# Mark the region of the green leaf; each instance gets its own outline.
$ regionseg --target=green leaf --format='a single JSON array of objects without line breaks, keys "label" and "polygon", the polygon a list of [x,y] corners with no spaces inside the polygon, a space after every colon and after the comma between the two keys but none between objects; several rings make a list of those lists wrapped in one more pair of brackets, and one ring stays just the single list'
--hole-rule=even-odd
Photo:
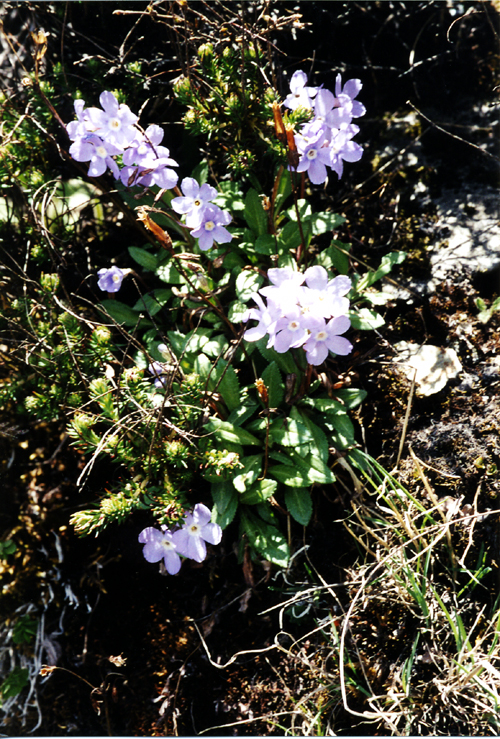
[{"label": "green leaf", "polygon": [[234,425],[216,418],[211,418],[206,424],[206,428],[209,432],[213,431],[219,440],[244,445],[262,445],[262,441],[258,439],[247,431]]},{"label": "green leaf", "polygon": [[263,454],[247,456],[239,460],[243,465],[243,469],[233,479],[234,486],[238,492],[243,493],[254,483],[261,474],[262,468]]},{"label": "green leaf", "polygon": [[367,392],[365,390],[356,388],[352,388],[348,389],[344,389],[335,391],[335,396],[339,398],[344,404],[345,408],[350,410],[355,408],[362,403],[367,396]]},{"label": "green leaf", "polygon": [[152,254],[144,249],[132,246],[128,248],[130,256],[141,266],[147,270],[154,272],[157,268],[158,262],[157,256]]},{"label": "green leaf", "polygon": [[355,434],[354,427],[348,415],[339,415],[333,418],[329,416],[329,421],[325,424],[332,432],[332,444],[337,449],[344,449],[351,446],[355,443]]},{"label": "green leaf", "polygon": [[265,234],[257,237],[255,244],[255,252],[259,254],[270,255],[277,253],[277,242],[275,237],[269,234]]},{"label": "green leaf", "polygon": [[328,270],[335,269],[341,274],[346,275],[349,273],[349,257],[347,253],[350,249],[351,245],[335,240],[333,240],[330,247],[327,248],[316,256],[316,263]]},{"label": "green leaf", "polygon": [[268,338],[265,336],[254,343],[266,361],[270,363],[274,361],[285,374],[298,374],[299,370],[293,359],[290,352],[288,352],[281,354],[272,349],[268,349],[266,345],[267,345]]},{"label": "green leaf", "polygon": [[261,431],[265,432],[267,425],[267,419],[263,417],[252,420],[247,426],[248,430],[252,432],[257,432]]},{"label": "green leaf", "polygon": [[288,545],[284,536],[277,528],[263,521],[257,516],[249,511],[243,511],[241,518],[243,531],[248,537],[251,546],[267,560],[281,567],[286,567],[290,557]]},{"label": "green leaf", "polygon": [[227,527],[233,520],[238,507],[238,496],[231,482],[214,482],[211,486],[211,492],[214,503],[214,507],[212,511],[212,520],[219,525],[223,529]]},{"label": "green leaf", "polygon": [[311,228],[313,235],[319,235],[336,228],[345,222],[345,218],[332,212],[322,212],[311,215],[310,220]]},{"label": "green leaf", "polygon": [[[331,471],[320,457],[314,454],[309,454],[303,458],[294,451],[289,450],[288,457],[285,464],[274,466],[270,468],[269,473],[284,484],[293,487],[306,487],[314,483],[325,484],[329,484],[335,482],[335,477]],[[274,454],[270,453],[269,457],[276,458]]]},{"label": "green leaf", "polygon": [[254,509],[258,516],[264,521],[270,524],[275,527],[279,528],[278,521],[276,516],[273,510],[272,506],[268,505],[266,501],[257,505],[256,505]]},{"label": "green leaf", "polygon": [[171,261],[167,263],[160,265],[156,270],[156,275],[163,281],[169,284],[184,284],[184,279],[176,268],[174,263]]},{"label": "green leaf", "polygon": [[207,162],[204,158],[193,170],[191,177],[195,179],[202,185],[206,183],[208,179],[209,169],[208,160]]},{"label": "green leaf", "polygon": [[238,276],[236,280],[236,291],[238,299],[242,302],[248,302],[254,293],[256,293],[261,286],[264,280],[263,276],[256,272],[249,270],[243,270]]},{"label": "green leaf", "polygon": [[232,411],[227,420],[231,423],[236,426],[241,426],[247,420],[252,416],[255,411],[259,406],[254,403],[250,405],[241,405],[237,408]]},{"label": "green leaf", "polygon": [[263,207],[261,198],[255,189],[250,189],[245,198],[245,202],[244,217],[249,227],[259,236],[263,235],[268,233],[268,216]]},{"label": "green leaf", "polygon": [[324,413],[334,415],[340,414],[345,415],[346,411],[344,406],[341,402],[327,398],[303,398],[301,404],[315,409],[324,415]]},{"label": "green leaf", "polygon": [[154,290],[151,295],[146,294],[139,299],[133,307],[133,310],[138,311],[146,311],[151,316],[156,315],[168,301],[171,297],[172,294],[170,290],[159,288],[161,289]]},{"label": "green leaf", "polygon": [[275,361],[272,361],[266,368],[262,374],[262,379],[268,391],[269,407],[272,408],[277,408],[283,400],[284,394],[284,389],[283,382],[280,371]]},{"label": "green leaf", "polygon": [[388,304],[392,297],[389,293],[385,293],[371,289],[369,289],[363,292],[363,299],[371,305],[380,306],[384,306]]},{"label": "green leaf", "polygon": [[270,437],[273,441],[287,447],[296,447],[314,440],[312,436],[305,424],[290,417],[273,420],[270,425],[269,429]]},{"label": "green leaf", "polygon": [[184,345],[185,345],[186,337],[185,335],[178,331],[167,331],[167,335],[171,346],[177,357],[179,358],[182,353]]},{"label": "green leaf", "polygon": [[328,440],[323,430],[313,422],[305,412],[300,410],[297,406],[293,406],[291,412],[292,419],[300,420],[306,427],[313,438],[311,452],[319,455],[324,462],[328,462],[329,452],[329,445]]},{"label": "green leaf", "polygon": [[385,322],[382,316],[374,310],[367,308],[361,308],[361,309],[349,311],[349,317],[351,321],[351,327],[358,330],[373,330],[379,328],[385,324]]},{"label": "green leaf", "polygon": [[321,484],[330,484],[334,482],[336,478],[332,472],[322,459],[314,454],[310,454],[306,459],[309,468],[308,473],[309,482],[315,482]]},{"label": "green leaf", "polygon": [[288,465],[292,465],[293,467],[293,462],[288,455],[279,451],[274,450],[270,449],[268,454],[269,458],[275,460],[281,464]]},{"label": "green leaf", "polygon": [[[195,373],[199,375],[204,381],[209,377],[213,367],[212,363],[206,355],[200,352],[195,358],[193,368]],[[208,389],[213,389],[213,380],[211,377],[212,381],[211,386],[212,387]]]},{"label": "green leaf", "polygon": [[264,502],[273,495],[277,488],[278,483],[274,480],[265,479],[256,482],[240,496],[240,502],[249,505],[257,505]]},{"label": "green leaf", "polygon": [[248,310],[248,306],[240,301],[233,301],[229,307],[228,314],[228,318],[230,322],[235,323],[241,323]]},{"label": "green leaf", "polygon": [[394,265],[402,263],[407,257],[406,253],[398,251],[399,252],[391,252],[382,258],[379,268],[374,271],[370,271],[363,276],[358,282],[356,288],[358,292],[362,292],[365,289],[373,284],[384,276],[391,272]]},{"label": "green leaf", "polygon": [[275,477],[277,480],[285,485],[292,487],[304,487],[311,483],[308,476],[307,471],[293,466],[285,465],[275,465],[269,469],[269,474]]},{"label": "green leaf", "polygon": [[285,501],[286,507],[289,512],[296,521],[304,526],[309,524],[312,514],[313,509],[311,496],[307,488],[294,487],[285,489]]},{"label": "green leaf", "polygon": [[[240,406],[240,384],[236,373],[232,365],[227,366],[227,361],[220,360],[217,365],[214,380],[214,386],[221,395],[228,410],[232,411]],[[220,376],[222,378],[219,383]]]},{"label": "green leaf", "polygon": [[289,220],[278,234],[278,251],[280,254],[289,252],[291,250],[295,249],[300,245],[302,240],[299,228],[296,222]]},{"label": "green leaf", "polygon": [[206,355],[213,358],[216,358],[222,355],[227,347],[227,339],[224,335],[220,334],[209,339],[203,346],[203,350]]},{"label": "green leaf", "polygon": [[237,183],[227,180],[219,181],[219,192],[214,201],[218,206],[233,213],[236,211],[243,211],[245,206],[244,205],[242,193]]},{"label": "green leaf", "polygon": [[0,694],[3,700],[6,700],[19,694],[28,683],[29,681],[29,669],[25,668],[15,667],[6,678],[0,686]]},{"label": "green leaf", "polygon": [[352,449],[346,454],[347,458],[352,465],[363,472],[370,472],[371,469],[369,461],[366,456],[361,450],[357,449]]},{"label": "green leaf", "polygon": [[209,330],[202,330],[195,332],[191,332],[186,336],[182,351],[188,353],[198,353],[205,350],[205,346],[207,346],[209,342],[209,337],[206,333],[210,334],[212,330],[208,329]]},{"label": "green leaf", "polygon": [[36,636],[38,625],[38,621],[31,618],[28,614],[23,614],[15,624],[13,629],[12,636],[13,642],[18,645],[24,643],[28,644],[34,640]]},{"label": "green leaf", "polygon": [[[117,323],[122,323],[131,326],[136,326],[140,320],[139,314],[127,305],[117,300],[107,299],[102,301],[99,307],[102,307],[106,313],[110,315]],[[142,326],[146,325],[145,321],[141,321]],[[148,321],[147,325],[151,325]]]},{"label": "green leaf", "polygon": [[[297,207],[301,221],[303,221],[308,218],[312,215],[312,209],[309,203],[306,199],[299,199],[297,202]],[[297,221],[297,213],[294,205],[286,210],[286,214],[292,221]]]},{"label": "green leaf", "polygon": [[8,539],[4,541],[0,541],[0,559],[4,559],[15,552],[17,548],[17,546],[14,541]]}]

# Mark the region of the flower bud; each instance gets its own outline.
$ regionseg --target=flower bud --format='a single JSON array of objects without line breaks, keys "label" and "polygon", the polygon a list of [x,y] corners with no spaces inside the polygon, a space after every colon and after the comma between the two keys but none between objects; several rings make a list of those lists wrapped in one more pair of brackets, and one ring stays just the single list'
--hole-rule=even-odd
[{"label": "flower bud", "polygon": [[202,62],[208,62],[212,60],[214,55],[214,50],[212,44],[206,43],[201,45],[198,49],[198,56]]},{"label": "flower bud", "polygon": [[58,275],[53,273],[47,274],[42,273],[40,279],[40,283],[43,289],[51,292],[56,293],[60,283],[60,279]]}]

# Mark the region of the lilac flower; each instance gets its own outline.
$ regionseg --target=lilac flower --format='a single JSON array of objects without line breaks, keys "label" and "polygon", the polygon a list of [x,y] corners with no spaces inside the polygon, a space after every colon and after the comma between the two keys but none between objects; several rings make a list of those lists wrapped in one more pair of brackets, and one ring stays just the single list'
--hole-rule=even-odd
[{"label": "lilac flower", "polygon": [[182,555],[201,563],[206,558],[206,542],[216,545],[220,543],[222,532],[221,528],[218,524],[210,523],[211,513],[209,509],[203,504],[196,504],[192,513],[187,516],[183,526],[180,530],[175,531],[172,536],[172,540],[175,545],[178,552]]},{"label": "lilac flower", "polygon": [[298,69],[293,75],[290,81],[290,85],[291,93],[285,98],[284,105],[293,111],[299,107],[312,108],[313,104],[312,99],[317,92],[317,88],[307,86],[307,77],[306,73]]},{"label": "lilac flower", "polygon": [[152,563],[157,562],[163,559],[166,569],[169,574],[174,575],[179,572],[181,565],[181,559],[176,550],[177,548],[174,539],[174,534],[163,526],[164,531],[160,531],[152,527],[148,527],[141,532],[139,536],[139,542],[144,543],[143,555],[148,562]]},{"label": "lilac flower", "polygon": [[[314,109],[314,119],[303,125],[294,138],[300,157],[296,172],[307,172],[310,180],[314,185],[326,182],[328,166],[332,168],[340,178],[343,172],[343,161],[355,162],[361,158],[363,149],[358,144],[350,140],[360,129],[352,123],[352,118],[362,116],[366,111],[364,106],[358,101],[354,99],[362,88],[361,80],[356,79],[348,80],[342,88],[341,74],[336,76],[335,95],[327,89],[306,87],[307,78],[304,72],[296,72],[291,81],[292,92],[286,99],[284,104],[293,110],[301,104]],[[315,98],[311,99],[314,92]]]},{"label": "lilac flower", "polygon": [[280,309],[275,306],[270,300],[267,307],[258,293],[256,293],[251,297],[257,304],[259,308],[250,308],[242,319],[245,324],[248,320],[253,319],[258,321],[258,325],[247,330],[244,334],[245,341],[257,341],[267,334],[273,337],[276,321],[281,317],[282,313]]},{"label": "lilac flower", "polygon": [[103,291],[110,293],[118,292],[121,287],[125,274],[122,270],[115,266],[113,266],[109,269],[103,268],[98,271],[99,280],[98,281],[98,287]]},{"label": "lilac flower", "polygon": [[340,180],[343,172],[343,161],[354,162],[359,161],[362,155],[363,151],[362,147],[356,142],[351,141],[352,134],[345,130],[339,130],[332,139],[328,148],[331,156],[330,165],[337,174]]},{"label": "lilac flower", "polygon": [[344,297],[351,288],[351,280],[342,274],[329,281],[327,272],[322,266],[312,266],[305,271],[304,275],[307,288],[303,290],[301,298],[301,305],[317,317],[328,318],[346,314],[349,309],[349,300]]},{"label": "lilac flower", "polygon": [[364,115],[366,111],[365,107],[361,102],[354,99],[362,88],[362,82],[358,79],[352,79],[347,81],[342,88],[342,81],[341,74],[338,74],[336,78],[335,88],[336,106],[345,110],[353,117],[359,117]]},{"label": "lilac flower", "polygon": [[267,334],[269,338],[267,348],[273,347],[278,353],[284,353],[290,349],[303,347],[306,352],[307,360],[310,364],[321,364],[326,358],[329,351],[341,355],[347,355],[352,349],[352,345],[344,338],[338,335],[349,329],[350,323],[348,316],[349,302],[346,296],[351,287],[351,280],[343,274],[329,280],[327,271],[322,267],[317,265],[307,269],[304,273],[296,272],[289,267],[269,269],[268,278],[273,284],[260,289],[259,293],[268,298],[267,306],[258,293],[252,296],[258,307],[249,310],[243,320],[247,321],[253,319],[258,321],[258,325],[246,330],[243,338],[249,341],[257,341]]},{"label": "lilac flower", "polygon": [[69,123],[66,127],[70,140],[75,140],[80,137],[84,136],[90,132],[88,116],[86,111],[84,108],[85,102],[81,99],[74,100],[74,109],[77,120]]},{"label": "lilac flower", "polygon": [[151,159],[147,167],[143,166],[135,167],[131,166],[127,167],[123,167],[120,173],[120,178],[123,184],[128,187],[138,185],[145,187],[149,187],[154,184],[163,189],[170,189],[176,186],[178,180],[178,176],[176,172],[169,167],[179,165],[169,157],[162,157],[157,159]]},{"label": "lilac flower", "polygon": [[231,220],[231,216],[227,211],[223,211],[215,205],[209,205],[205,209],[199,226],[190,233],[193,237],[198,238],[199,247],[203,252],[212,247],[213,243],[227,243],[232,240],[233,236],[228,232],[225,226],[229,224]]},{"label": "lilac flower", "polygon": [[135,133],[135,137],[129,144],[123,156],[123,161],[126,166],[135,164],[146,167],[152,155],[156,159],[165,154],[166,149],[160,146],[164,136],[164,130],[159,126],[154,124],[149,126],[144,133],[137,131]]},{"label": "lilac flower", "polygon": [[100,96],[99,100],[103,110],[96,108],[87,108],[87,114],[90,122],[95,132],[104,140],[117,146],[122,150],[128,146],[135,139],[136,131],[134,125],[139,117],[132,113],[127,105],[123,104],[119,104],[114,94],[108,91],[104,91]]},{"label": "lilac flower", "polygon": [[154,384],[156,388],[166,387],[167,379],[164,375],[166,374],[167,370],[165,366],[161,362],[157,361],[153,361],[152,363],[148,365],[148,371],[155,376]]},{"label": "lilac flower", "polygon": [[170,167],[178,165],[176,161],[170,158],[169,149],[160,145],[164,135],[163,129],[156,125],[150,125],[142,135],[138,133],[123,155],[123,161],[126,166],[121,170],[120,179],[125,186],[139,185],[148,187],[154,184],[165,189],[170,189],[177,184],[178,176]]},{"label": "lilac flower", "polygon": [[171,202],[172,207],[177,213],[186,215],[186,225],[190,228],[197,228],[201,223],[204,211],[207,206],[217,196],[217,190],[206,183],[200,186],[194,178],[183,178],[181,185],[181,189],[184,195],[174,198]]},{"label": "lilac flower", "polygon": [[332,121],[332,114],[335,103],[335,98],[332,92],[326,89],[322,89],[318,91],[314,106],[315,115],[313,122],[319,121],[330,128],[334,125]]},{"label": "lilac flower", "polygon": [[289,266],[281,268],[270,268],[267,275],[270,282],[276,287],[280,288],[286,286],[287,290],[290,286],[290,284],[301,285],[304,280],[304,275]]},{"label": "lilac flower", "polygon": [[119,176],[119,170],[117,165],[112,156],[116,155],[121,153],[121,149],[113,144],[104,141],[95,134],[87,134],[86,136],[76,139],[70,147],[69,152],[73,159],[80,162],[90,161],[88,175],[94,177],[102,175],[109,166],[116,180]]},{"label": "lilac flower", "polygon": [[296,348],[302,346],[306,340],[309,334],[308,329],[309,318],[303,314],[300,307],[296,306],[294,310],[289,312],[277,321],[274,331],[274,336],[271,336],[268,346],[273,346],[278,353],[283,353],[287,351],[291,348]]},{"label": "lilac flower", "polygon": [[272,268],[268,270],[268,279],[272,284],[260,289],[259,292],[273,302],[274,305],[279,306],[280,315],[287,314],[295,308],[299,302],[301,293],[301,286],[304,280],[304,274],[294,270],[290,267]]},{"label": "lilac flower", "polygon": [[314,327],[311,324],[311,332],[309,337],[303,345],[306,355],[308,363],[314,365],[318,365],[323,363],[327,357],[329,351],[339,355],[348,355],[352,350],[352,345],[347,339],[338,335],[347,331],[350,326],[350,319],[346,316],[339,316],[326,323],[324,319],[316,319]]},{"label": "lilac flower", "polygon": [[314,184],[320,184],[324,183],[327,177],[327,173],[326,166],[331,164],[331,154],[327,145],[327,128],[319,121],[309,124],[306,137],[301,134],[295,135],[295,140],[298,151],[301,156],[297,168],[297,172],[308,172],[309,179]]}]

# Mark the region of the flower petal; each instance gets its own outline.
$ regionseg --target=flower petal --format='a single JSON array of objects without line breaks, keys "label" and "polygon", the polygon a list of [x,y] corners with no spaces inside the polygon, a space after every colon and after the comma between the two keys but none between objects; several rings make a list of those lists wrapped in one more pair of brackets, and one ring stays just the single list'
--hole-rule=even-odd
[{"label": "flower petal", "polygon": [[211,516],[211,512],[209,508],[203,504],[200,503],[195,505],[193,512],[193,520],[197,525],[204,526],[210,522]]},{"label": "flower petal", "polygon": [[201,534],[203,539],[207,542],[211,544],[216,545],[220,543],[222,536],[222,529],[218,524],[214,523],[210,523],[203,526]]},{"label": "flower petal", "polygon": [[173,550],[166,551],[164,555],[164,562],[166,570],[169,574],[174,575],[178,573],[181,567],[182,561],[177,552]]}]

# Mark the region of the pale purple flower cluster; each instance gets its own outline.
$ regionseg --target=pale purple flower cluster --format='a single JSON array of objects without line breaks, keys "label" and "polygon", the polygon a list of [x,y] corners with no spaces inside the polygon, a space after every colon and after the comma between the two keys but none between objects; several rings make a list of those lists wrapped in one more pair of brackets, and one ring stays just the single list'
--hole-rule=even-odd
[{"label": "pale purple flower cluster", "polygon": [[[78,162],[90,162],[88,175],[95,177],[102,175],[109,168],[116,179],[120,179],[125,186],[139,185],[145,187],[156,185],[169,190],[177,184],[178,174],[170,167],[179,165],[170,157],[169,149],[160,145],[165,132],[157,125],[151,125],[142,133],[137,126],[138,116],[132,113],[127,105],[119,104],[112,92],[104,91],[99,98],[102,109],[93,107],[85,108],[84,100],[75,100],[74,106],[77,120],[67,124],[67,131],[72,143],[69,150],[70,155]],[[114,157],[122,155],[124,166],[120,169]]]},{"label": "pale purple flower cluster", "polygon": [[217,523],[210,523],[211,512],[204,504],[196,504],[192,513],[188,514],[181,528],[171,531],[164,525],[161,531],[152,527],[145,528],[139,535],[139,542],[144,543],[143,554],[146,560],[151,563],[158,562],[163,559],[167,572],[172,575],[177,574],[181,566],[181,556],[200,563],[207,557],[206,542],[215,545],[220,543],[222,535],[222,528]]},{"label": "pale purple flower cluster", "polygon": [[217,190],[206,183],[200,186],[196,180],[190,177],[182,179],[181,188],[183,195],[172,199],[171,205],[174,210],[185,217],[185,225],[192,229],[191,235],[198,240],[199,247],[202,251],[206,251],[212,247],[214,243],[228,243],[233,237],[225,227],[231,220],[231,215],[211,202],[217,196]]},{"label": "pale purple flower cluster", "polygon": [[[338,355],[348,355],[353,347],[348,340],[341,336],[350,326],[350,321],[347,315],[349,308],[349,300],[346,296],[352,286],[349,277],[341,275],[329,280],[327,272],[322,266],[312,266],[303,273],[297,272],[290,267],[268,269],[268,278],[272,284],[259,290],[252,297],[258,307],[249,310],[244,320],[254,319],[259,323],[245,332],[244,337],[247,341],[257,341],[267,334],[269,338],[266,348],[273,348],[279,353],[283,353],[292,348],[303,347],[309,364],[320,365],[327,357],[329,351]],[[267,306],[261,296],[267,297]]]},{"label": "pale purple flower cluster", "polygon": [[335,94],[326,89],[307,86],[307,75],[301,70],[294,72],[290,84],[291,93],[284,100],[284,105],[293,110],[299,107],[309,108],[314,111],[314,119],[303,125],[294,138],[300,157],[297,172],[307,172],[310,180],[314,184],[323,184],[327,177],[327,167],[333,168],[340,180],[343,172],[343,161],[356,162],[361,158],[363,151],[361,145],[351,140],[359,131],[359,127],[352,123],[352,119],[364,115],[365,107],[355,99],[362,87],[360,79],[351,79],[342,86],[341,74],[336,75]]}]

